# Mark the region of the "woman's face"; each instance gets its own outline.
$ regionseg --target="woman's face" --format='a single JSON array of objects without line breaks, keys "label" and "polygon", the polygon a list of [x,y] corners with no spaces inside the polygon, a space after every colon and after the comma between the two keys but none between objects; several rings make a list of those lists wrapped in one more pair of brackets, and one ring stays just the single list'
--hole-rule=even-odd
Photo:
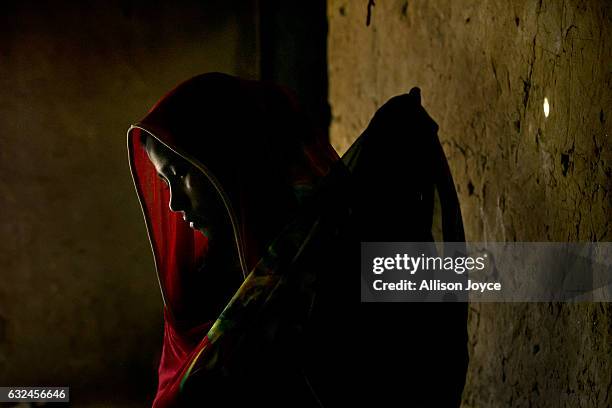
[{"label": "woman's face", "polygon": [[181,213],[184,220],[190,227],[199,231],[210,238],[226,233],[229,227],[225,221],[228,217],[220,196],[205,174],[200,171],[188,161],[175,153],[151,136],[147,136],[145,144],[146,151],[159,176],[168,186],[170,190],[170,198],[169,207],[171,211]]}]

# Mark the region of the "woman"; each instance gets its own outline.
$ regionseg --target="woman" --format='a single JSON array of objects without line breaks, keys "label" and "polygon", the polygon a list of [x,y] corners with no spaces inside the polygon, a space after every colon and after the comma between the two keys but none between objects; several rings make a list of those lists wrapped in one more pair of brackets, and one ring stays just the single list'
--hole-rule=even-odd
[{"label": "woman", "polygon": [[[406,387],[405,378],[412,379],[410,401],[424,401],[427,381],[413,374],[420,369],[427,371],[431,361],[411,361],[416,370],[406,370],[407,356],[381,363],[387,339],[398,347],[432,345],[431,340],[450,333],[457,339],[450,363],[437,381],[447,385],[446,401],[456,404],[461,392],[465,370],[465,308],[443,310],[446,322],[437,330],[428,319],[440,313],[427,309],[427,319],[412,316],[410,331],[401,319],[398,330],[392,327],[368,337],[374,326],[397,314],[397,309],[360,306],[356,299],[360,241],[432,241],[431,228],[434,187],[452,210],[446,210],[445,231],[460,231],[448,240],[463,240],[456,196],[435,132],[436,126],[421,108],[417,91],[393,99],[383,107],[343,161],[306,121],[289,94],[278,87],[211,72],[184,82],[160,100],[143,119],[128,130],[128,146],[131,168],[147,225],[164,303],[165,330],[155,407],[198,406],[216,402],[231,406],[246,403],[273,406],[343,406],[351,399],[382,401],[389,396],[379,392],[395,382]],[[408,111],[410,131],[420,137],[413,140],[394,137]],[[394,195],[394,201],[377,199],[399,179],[409,187]],[[414,330],[425,330],[422,342],[414,340]],[[418,149],[408,165],[405,160],[410,148]],[[398,382],[392,371],[399,367],[404,371]],[[378,354],[364,352],[364,341],[368,349],[379,347]],[[441,397],[431,394],[427,399],[434,402]]]}]

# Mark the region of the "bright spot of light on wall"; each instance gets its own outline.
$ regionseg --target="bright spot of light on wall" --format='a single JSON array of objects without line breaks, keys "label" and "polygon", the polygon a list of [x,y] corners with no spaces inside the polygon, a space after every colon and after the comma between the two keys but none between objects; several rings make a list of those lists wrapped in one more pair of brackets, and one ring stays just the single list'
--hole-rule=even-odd
[{"label": "bright spot of light on wall", "polygon": [[543,105],[544,114],[546,118],[549,116],[550,111],[550,107],[548,99],[545,96],[544,100]]}]

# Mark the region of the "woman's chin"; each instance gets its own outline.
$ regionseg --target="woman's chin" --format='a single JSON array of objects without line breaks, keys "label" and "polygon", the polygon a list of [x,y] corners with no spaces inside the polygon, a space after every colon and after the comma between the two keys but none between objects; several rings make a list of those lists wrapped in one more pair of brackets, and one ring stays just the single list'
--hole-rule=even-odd
[{"label": "woman's chin", "polygon": [[206,227],[198,227],[197,225],[191,228],[196,229],[194,230],[198,231],[203,235],[208,238],[210,238],[210,232],[208,228]]}]

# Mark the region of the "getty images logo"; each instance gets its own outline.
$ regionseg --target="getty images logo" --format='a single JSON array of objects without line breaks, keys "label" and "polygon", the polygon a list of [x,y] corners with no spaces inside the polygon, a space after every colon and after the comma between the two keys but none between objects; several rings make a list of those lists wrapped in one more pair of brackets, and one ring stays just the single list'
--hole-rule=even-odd
[{"label": "getty images logo", "polygon": [[408,272],[412,275],[420,270],[427,271],[452,271],[457,274],[461,274],[472,271],[482,271],[486,266],[485,262],[488,255],[473,257],[469,256],[463,257],[453,257],[425,256],[424,254],[414,257],[407,254],[397,254],[393,257],[373,257],[372,273],[379,275],[386,271],[395,270]]}]

